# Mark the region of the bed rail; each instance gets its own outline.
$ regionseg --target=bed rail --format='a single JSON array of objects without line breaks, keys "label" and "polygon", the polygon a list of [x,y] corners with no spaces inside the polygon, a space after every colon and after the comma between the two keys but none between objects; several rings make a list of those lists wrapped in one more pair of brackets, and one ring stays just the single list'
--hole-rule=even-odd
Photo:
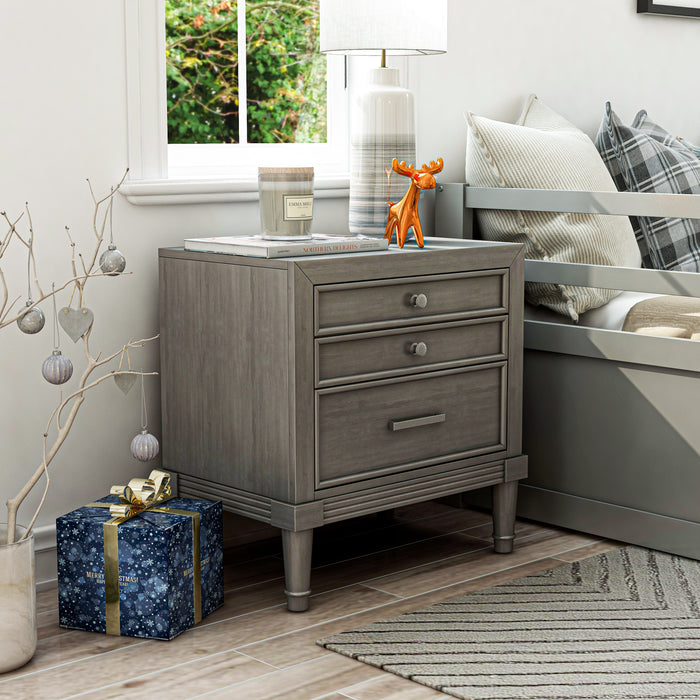
[{"label": "bed rail", "polygon": [[617,192],[572,191],[505,188],[479,188],[465,185],[465,207],[473,209],[494,209],[615,215],[690,218],[700,218],[700,195]]},{"label": "bed rail", "polygon": [[[474,209],[491,209],[689,218],[700,218],[700,195],[543,190],[471,187],[462,183],[441,183],[436,191],[435,208],[436,236],[472,237]],[[525,348],[690,371],[700,373],[700,342],[691,340],[659,337],[528,319],[525,323]],[[700,297],[700,273],[682,272],[532,260],[525,260],[525,280],[529,281],[683,296]]]},{"label": "bed rail", "polygon": [[591,287],[629,291],[638,291],[658,294],[700,297],[700,274],[693,272],[677,272],[638,268],[618,267],[536,260],[525,260],[525,281],[564,284],[586,287]]},{"label": "bed rail", "polygon": [[[473,229],[472,221],[474,209],[492,209],[645,216],[691,218],[700,218],[700,195],[518,189],[512,188],[478,188],[459,183],[441,183],[436,191],[435,210],[436,236],[448,236],[471,237]],[[700,297],[700,274],[696,273],[531,260],[525,260],[525,281],[563,284],[673,295]]]}]

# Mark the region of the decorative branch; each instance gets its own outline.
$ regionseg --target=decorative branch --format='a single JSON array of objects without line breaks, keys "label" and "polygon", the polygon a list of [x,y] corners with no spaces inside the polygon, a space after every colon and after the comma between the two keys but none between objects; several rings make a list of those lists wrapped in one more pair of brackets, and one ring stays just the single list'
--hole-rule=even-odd
[{"label": "decorative branch", "polygon": [[[15,497],[7,500],[8,520],[8,545],[15,541],[16,519],[18,508],[44,474],[48,475],[48,467],[65,441],[85,398],[84,394],[108,379],[121,374],[131,374],[147,376],[155,376],[158,372],[117,371],[113,370],[93,381],[88,383],[89,378],[94,370],[131,348],[141,347],[159,337],[158,336],[133,342],[131,341],[102,361],[90,358],[88,364],[81,377],[76,390],[61,400],[57,407],[53,410],[47,422],[47,426],[43,435],[44,443],[44,457],[41,463],[30,478]],[[57,422],[57,436],[50,449],[46,450],[47,439],[54,417]],[[45,499],[43,496],[40,504],[24,536],[27,536],[38,515]],[[61,424],[60,417],[64,409],[72,402],[65,422]]]},{"label": "decorative branch", "polygon": [[5,211],[1,211],[0,214],[6,221],[9,225],[9,229],[5,237],[0,244],[0,259],[8,247],[13,235],[17,235],[21,238],[17,232],[16,227],[19,222],[24,215],[23,213],[13,222],[10,220]]},{"label": "decorative branch", "polygon": [[28,241],[29,253],[34,273],[34,282],[39,292],[40,296],[44,294],[39,282],[37,271],[36,260],[34,254],[34,242],[35,244],[34,235],[33,224],[29,207],[28,202],[25,202],[25,211],[26,211],[29,224],[29,239]]},{"label": "decorative branch", "polygon": [[[24,500],[45,473],[47,480],[45,490],[39,505],[25,533],[20,539],[27,537],[39,514],[47,493],[49,476],[48,467],[67,437],[85,397],[85,393],[108,379],[121,374],[132,374],[142,376],[157,376],[158,372],[144,372],[130,371],[124,372],[112,371],[87,384],[87,380],[92,372],[99,365],[95,364],[85,370],[82,376],[77,390],[62,400],[52,413],[48,420],[46,429],[43,435],[44,445],[44,456],[41,464],[16,496],[7,500],[8,518],[8,544],[12,544],[15,540],[16,518],[19,507]],[[49,432],[54,416],[59,422],[62,411],[74,398],[75,400],[63,425],[58,422],[58,433],[54,442],[47,453],[46,447]],[[144,343],[156,338],[151,338],[140,342]]]},{"label": "decorative branch", "polygon": [[[45,502],[50,482],[49,466],[66,440],[88,392],[110,378],[124,374],[151,376],[157,373],[121,369],[124,356],[128,357],[130,349],[140,348],[157,339],[158,335],[136,341],[131,340],[116,351],[103,358],[101,352],[93,357],[90,348],[91,326],[82,336],[86,365],[78,382],[77,388],[64,398],[62,393],[58,404],[50,414],[43,436],[43,453],[41,463],[18,493],[6,501],[8,512],[8,545],[16,541],[16,526],[18,509],[42,477],[46,476],[46,484],[38,506],[23,537],[28,536]],[[35,306],[72,286],[71,302],[77,291],[81,307],[85,307],[84,296],[85,287],[89,279],[128,273],[102,272],[96,268],[100,249],[103,243],[108,214],[112,205],[114,196],[123,183],[128,173],[127,169],[117,186],[112,188],[109,194],[98,199],[88,179],[88,184],[94,207],[92,226],[95,244],[91,254],[86,257],[77,249],[69,228],[65,227],[71,251],[70,258],[72,277],[59,285],[52,285],[52,292],[44,292],[40,284],[34,252],[34,233],[29,205],[25,204],[25,211],[13,221],[4,211],[0,212],[8,226],[8,231],[0,240],[0,261],[15,237],[27,248],[30,270],[33,270],[33,282],[39,294],[39,298],[23,308],[19,313],[13,310],[21,295],[9,303],[10,295],[5,274],[0,266],[0,285],[2,289],[0,305],[0,330],[14,323]],[[119,367],[91,380],[92,373],[119,357],[120,361]],[[29,235],[23,236],[18,230],[17,225],[26,213]],[[54,421],[56,430],[55,440],[49,445],[49,437]],[[76,256],[81,261],[79,272]],[[107,201],[104,212],[99,211]]]},{"label": "decorative branch", "polygon": [[[104,217],[101,228],[98,233],[97,222],[100,206],[105,202],[110,201],[119,190],[121,186],[124,182],[129,172],[129,168],[127,168],[117,186],[112,189],[109,194],[99,200],[95,197],[93,189],[89,179],[87,180],[93,201],[94,205],[93,226],[93,232],[97,241],[90,263],[88,266],[88,271],[91,272],[96,262],[98,253],[104,238],[104,233],[109,207],[105,207]],[[81,291],[84,286],[85,282],[80,285]]]},{"label": "decorative branch", "polygon": [[[39,298],[30,305],[8,318],[12,310],[22,295],[18,295],[11,304],[7,305],[5,279],[0,267],[0,276],[3,286],[3,302],[0,306],[0,329],[12,324],[28,311],[73,283],[81,296],[88,278],[106,276],[103,272],[94,272],[99,252],[103,242],[108,206],[105,210],[101,228],[99,230],[97,224],[100,207],[106,202],[112,199],[126,179],[129,169],[127,168],[117,186],[112,189],[109,194],[99,199],[96,198],[91,184],[88,179],[88,183],[94,205],[93,220],[93,232],[97,241],[90,257],[90,263],[87,267],[82,262],[83,272],[79,273],[75,263],[75,256],[76,246],[71,236],[69,227],[65,227],[71,248],[71,261],[73,276],[66,283],[57,286],[53,292],[43,292],[38,277],[35,257],[33,250],[33,230],[30,211],[26,202],[25,209],[29,223],[29,235],[25,239],[17,229],[17,224],[24,215],[20,215],[13,223],[3,210],[0,215],[5,219],[9,227],[8,232],[0,244],[0,260],[7,249],[13,236],[17,237],[28,250],[31,257],[34,274],[34,282],[39,292]],[[77,253],[81,259],[83,254]],[[124,272],[116,274],[132,274]],[[114,272],[108,276],[114,276]]]},{"label": "decorative branch", "polygon": [[[5,219],[9,226],[7,233],[0,243],[0,259],[2,258],[10,243],[15,234],[23,242],[16,230],[16,226],[24,214],[21,214],[14,222],[10,220],[5,211],[1,211],[0,215]],[[2,281],[3,293],[3,299],[0,305],[0,322],[1,322],[6,310],[9,296],[9,292],[4,274],[0,267],[0,280]],[[10,304],[9,308],[12,308],[19,298],[19,297]]]},{"label": "decorative branch", "polygon": [[[54,291],[48,292],[39,298],[30,305],[23,307],[22,311],[11,317],[7,318],[12,308],[21,297],[20,294],[9,306],[4,315],[0,315],[0,329],[10,325],[17,321],[23,315],[29,310],[46,300],[51,298],[56,294],[72,284],[77,280],[83,278],[83,274],[76,277],[72,277],[61,285],[56,287]],[[101,272],[88,274],[88,278],[95,278],[111,276]],[[130,275],[130,272],[123,272],[119,275]],[[0,278],[4,279],[1,268],[0,270]]]},{"label": "decorative branch", "polygon": [[108,374],[102,377],[91,384],[85,385],[84,383],[94,370],[112,360],[130,348],[144,347],[146,343],[151,342],[159,338],[159,334],[150,338],[140,340],[135,342],[131,341],[123,346],[120,350],[112,354],[103,360],[99,360],[99,354],[97,358],[91,358],[87,349],[87,341],[84,337],[84,343],[88,357],[88,365],[75,392],[62,401],[52,415],[56,415],[57,419],[57,427],[61,430],[60,417],[62,411],[71,399],[78,396],[102,382],[107,378],[123,374],[143,374],[147,376],[158,373],[156,372],[147,373],[141,372],[113,370]]}]

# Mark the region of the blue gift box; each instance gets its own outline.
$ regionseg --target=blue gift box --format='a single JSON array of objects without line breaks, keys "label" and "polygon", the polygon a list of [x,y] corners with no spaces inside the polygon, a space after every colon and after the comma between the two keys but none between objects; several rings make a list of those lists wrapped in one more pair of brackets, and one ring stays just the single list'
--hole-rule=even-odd
[{"label": "blue gift box", "polygon": [[[108,507],[87,505],[58,518],[56,522],[57,536],[59,609],[59,626],[90,631],[169,640],[178,635],[223,604],[223,540],[221,503],[196,499],[172,498],[117,525],[118,577],[115,564],[106,568],[113,573],[105,587],[105,545],[104,524],[112,518]],[[201,590],[197,584],[198,569],[195,565],[194,522],[199,519]],[[95,503],[116,504],[121,502],[118,496],[106,496]],[[178,512],[158,512],[165,509]]]}]

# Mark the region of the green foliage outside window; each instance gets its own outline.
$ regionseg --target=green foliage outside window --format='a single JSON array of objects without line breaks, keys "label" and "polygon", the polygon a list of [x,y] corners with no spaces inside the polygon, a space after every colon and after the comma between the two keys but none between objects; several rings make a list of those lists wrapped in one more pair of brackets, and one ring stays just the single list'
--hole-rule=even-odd
[{"label": "green foliage outside window", "polygon": [[[246,117],[249,143],[317,143],[326,141],[326,60],[318,51],[318,33],[319,17],[318,0],[246,0],[247,102]],[[169,143],[239,143],[238,32],[236,0],[166,0],[166,46]]]}]

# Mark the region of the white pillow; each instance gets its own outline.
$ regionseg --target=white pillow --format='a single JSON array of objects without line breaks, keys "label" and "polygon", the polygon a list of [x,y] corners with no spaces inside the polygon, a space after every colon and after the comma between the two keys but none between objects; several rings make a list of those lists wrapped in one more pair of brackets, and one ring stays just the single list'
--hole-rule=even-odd
[{"label": "white pillow", "polygon": [[[466,181],[470,186],[595,191],[616,191],[616,187],[591,139],[580,130],[531,95],[516,125],[490,120],[467,112],[468,133],[466,167]],[[581,214],[480,210],[476,214],[483,239],[524,243],[527,258],[546,260],[630,267],[641,267],[641,257],[628,217]],[[547,307],[576,321],[581,313],[604,304],[617,295],[619,291],[527,282],[525,293],[528,302]]]}]

